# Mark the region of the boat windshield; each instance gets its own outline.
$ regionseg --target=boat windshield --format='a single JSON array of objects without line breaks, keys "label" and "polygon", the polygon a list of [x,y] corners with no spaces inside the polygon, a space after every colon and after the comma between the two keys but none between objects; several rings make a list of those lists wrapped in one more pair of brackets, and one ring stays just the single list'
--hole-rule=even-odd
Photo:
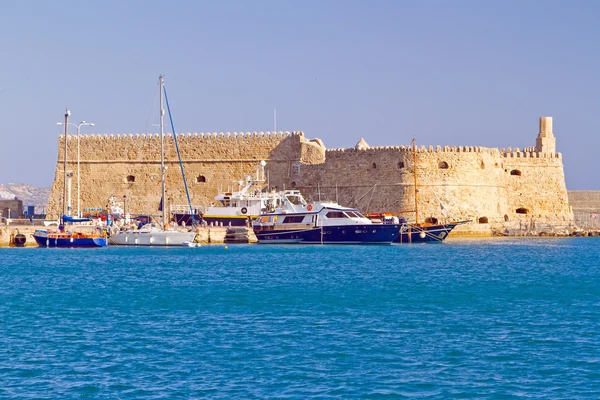
[{"label": "boat windshield", "polygon": [[349,218],[344,212],[340,211],[329,211],[326,215],[327,218]]},{"label": "boat windshield", "polygon": [[289,202],[294,205],[300,205],[304,203],[304,202],[301,196],[299,195],[294,194],[292,195],[287,195],[286,197]]},{"label": "boat windshield", "polygon": [[352,218],[364,218],[360,213],[352,211],[346,211],[346,214]]}]

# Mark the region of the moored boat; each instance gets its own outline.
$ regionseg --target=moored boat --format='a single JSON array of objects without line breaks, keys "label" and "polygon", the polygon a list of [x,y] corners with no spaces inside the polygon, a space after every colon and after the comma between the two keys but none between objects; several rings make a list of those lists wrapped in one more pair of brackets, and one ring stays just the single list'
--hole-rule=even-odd
[{"label": "moored boat", "polygon": [[403,223],[400,227],[400,234],[397,241],[399,243],[409,243],[432,242],[441,242],[446,239],[449,234],[456,226],[470,222],[471,221],[458,221],[456,222],[441,224],[425,223],[417,224]]},{"label": "moored boat", "polygon": [[344,207],[334,202],[317,202],[308,204],[303,198],[299,191],[285,191],[282,195],[282,206],[271,213],[264,213],[253,223],[253,229],[259,243],[312,244],[390,244],[399,237],[399,224],[381,224],[375,223],[364,216],[355,208]]},{"label": "moored boat", "polygon": [[269,210],[273,210],[281,205],[281,194],[274,191],[263,191],[266,185],[265,172],[266,161],[261,161],[257,166],[255,176],[248,175],[245,179],[236,183],[238,186],[237,190],[219,191],[211,205],[193,207],[193,215],[188,206],[172,206],[171,210],[175,220],[179,224],[191,225],[195,219],[196,223],[200,221],[208,225],[239,226],[246,226],[257,218],[260,214]]},{"label": "moored boat", "polygon": [[[106,247],[108,243],[105,232],[98,231],[94,233],[74,232],[68,230],[65,223],[77,223],[91,221],[87,218],[83,218],[75,217],[70,215],[70,208],[67,214],[67,151],[68,131],[70,111],[67,109],[64,116],[65,117],[64,126],[65,127],[64,140],[63,186],[62,205],[62,216],[61,220],[62,224],[55,230],[46,229],[35,230],[33,236],[38,246],[43,247],[73,248],[100,247]],[[70,204],[70,195],[69,197],[69,206]]]},{"label": "moored boat", "polygon": [[380,212],[376,213],[369,213],[365,215],[374,222],[388,224],[399,224],[400,228],[400,233],[396,242],[401,243],[439,242],[443,241],[456,226],[470,222],[471,221],[459,221],[448,223],[440,223],[434,218],[429,218],[427,222],[417,223],[409,223],[403,218],[395,216],[389,212]]},{"label": "moored boat", "polygon": [[[164,118],[163,93],[166,100],[163,76],[159,76],[159,103],[160,112],[159,117],[160,125],[160,137],[161,143],[160,147],[161,167],[161,196],[160,209],[162,212],[162,223],[160,228],[149,224],[143,226],[139,229],[128,229],[115,232],[110,234],[110,243],[116,245],[151,246],[180,246],[186,242],[193,242],[196,235],[195,231],[181,231],[168,228],[166,211],[164,206],[166,194],[165,183],[165,177],[164,132]],[[167,99],[166,103],[173,130],[175,132],[172,121],[169,105]],[[183,167],[181,166],[186,193],[188,193]],[[177,137],[174,135],[175,145],[177,146]]]},{"label": "moored boat", "polygon": [[162,229],[148,224],[138,229],[127,229],[110,235],[110,244],[114,245],[137,246],[179,246],[193,241],[195,237],[195,232],[184,232],[171,229]]},{"label": "moored boat", "polygon": [[78,232],[50,232],[46,230],[36,230],[33,235],[36,242],[40,247],[73,248],[83,248],[106,247],[108,243],[107,238],[105,233],[90,234]]}]

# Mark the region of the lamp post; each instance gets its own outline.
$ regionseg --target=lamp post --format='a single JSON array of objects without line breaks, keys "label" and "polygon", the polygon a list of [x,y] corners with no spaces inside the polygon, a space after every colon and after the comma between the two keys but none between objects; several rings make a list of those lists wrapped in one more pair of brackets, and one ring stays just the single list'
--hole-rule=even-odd
[{"label": "lamp post", "polygon": [[125,195],[123,195],[123,212],[125,219],[127,214],[126,204],[127,196]]},{"label": "lamp post", "polygon": [[[82,121],[78,124],[72,123],[66,123],[69,125],[74,125],[77,129],[77,217],[82,217],[80,202],[80,132],[81,126],[95,126],[95,124],[84,121]],[[62,122],[58,122],[57,125],[66,125]]]},{"label": "lamp post", "polygon": [[64,223],[64,217],[66,213],[66,192],[67,188],[66,181],[66,175],[67,153],[68,126],[69,125],[68,120],[69,115],[70,116],[70,112],[67,108],[64,116],[65,120],[64,125],[65,130],[64,135],[64,151],[63,174],[63,185],[62,208],[62,214],[60,220],[63,225]]}]

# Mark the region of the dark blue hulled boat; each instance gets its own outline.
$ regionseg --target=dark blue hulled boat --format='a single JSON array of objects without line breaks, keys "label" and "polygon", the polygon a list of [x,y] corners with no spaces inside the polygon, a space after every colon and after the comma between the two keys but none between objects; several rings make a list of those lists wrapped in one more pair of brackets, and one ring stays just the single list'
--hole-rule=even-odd
[{"label": "dark blue hulled boat", "polygon": [[398,239],[401,227],[397,224],[376,224],[364,216],[356,209],[343,207],[335,203],[328,202],[307,204],[299,191],[285,191],[282,196],[283,205],[272,213],[263,214],[253,223],[253,229],[259,243],[318,244],[390,244]]},{"label": "dark blue hulled boat", "polygon": [[444,224],[411,224],[405,223],[400,226],[400,234],[396,242],[401,243],[412,243],[435,242],[442,242],[455,227],[462,224],[470,222],[471,221],[459,221],[461,222],[456,222]]},{"label": "dark blue hulled boat", "polygon": [[34,237],[38,246],[43,247],[70,248],[83,248],[106,247],[108,243],[106,235],[100,234],[91,234],[75,232],[50,232],[46,230],[35,230]]}]

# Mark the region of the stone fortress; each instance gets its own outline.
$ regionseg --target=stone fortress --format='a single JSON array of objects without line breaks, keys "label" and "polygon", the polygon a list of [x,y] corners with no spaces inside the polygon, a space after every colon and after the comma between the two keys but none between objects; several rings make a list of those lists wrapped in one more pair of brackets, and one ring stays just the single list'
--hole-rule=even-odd
[{"label": "stone fortress", "polygon": [[[209,205],[219,190],[236,190],[238,181],[255,174],[259,160],[267,160],[266,172],[271,189],[298,189],[310,200],[336,200],[343,205],[356,207],[365,212],[392,212],[403,216],[410,221],[415,219],[415,159],[417,170],[419,220],[473,220],[462,230],[483,233],[521,223],[551,224],[561,226],[572,224],[574,216],[568,200],[561,154],[557,152],[551,117],[541,117],[539,133],[534,147],[498,149],[475,146],[431,146],[427,147],[397,146],[370,147],[363,139],[353,148],[327,149],[321,139],[307,139],[302,132],[270,132],[177,134],[178,141],[193,206]],[[137,214],[157,214],[161,195],[160,138],[158,134],[113,134],[107,135],[81,135],[79,141],[80,152],[79,167],[81,175],[81,207],[85,212],[91,208],[106,208],[108,200],[113,195],[121,203],[126,195],[126,212]],[[165,155],[167,190],[167,205],[181,205],[187,202],[173,134],[165,134]],[[48,208],[49,217],[57,217],[61,213],[63,188],[64,135],[60,135],[58,145],[58,160]],[[76,209],[77,157],[78,138],[74,135],[67,138],[68,154],[67,169],[73,172],[71,196],[72,209]]]}]

